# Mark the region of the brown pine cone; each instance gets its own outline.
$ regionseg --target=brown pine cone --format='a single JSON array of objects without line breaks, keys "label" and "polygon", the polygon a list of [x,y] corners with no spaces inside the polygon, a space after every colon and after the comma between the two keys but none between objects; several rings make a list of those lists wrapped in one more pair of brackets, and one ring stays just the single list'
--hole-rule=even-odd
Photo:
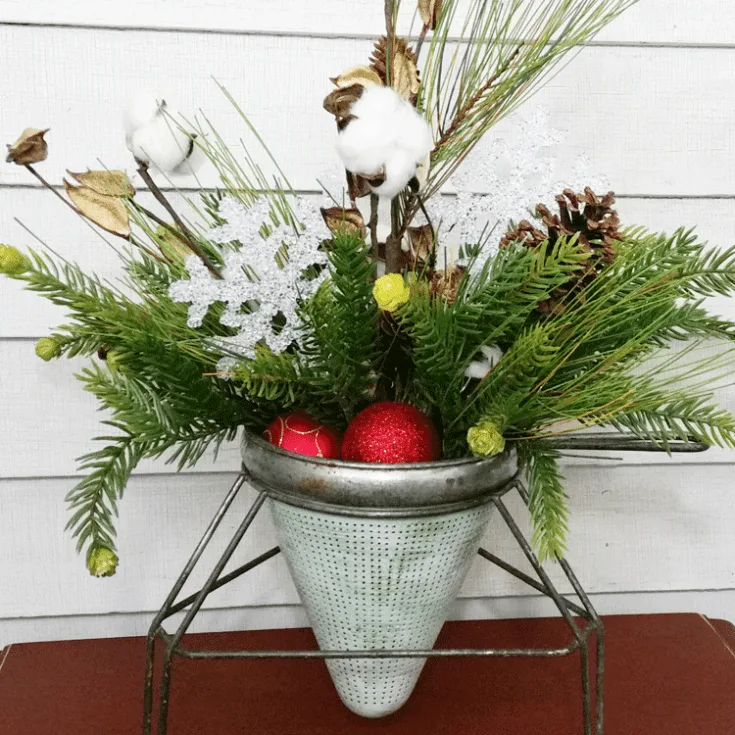
[{"label": "brown pine cone", "polygon": [[536,214],[541,220],[540,228],[524,219],[501,239],[499,247],[506,247],[515,242],[520,242],[530,248],[537,248],[547,240],[552,248],[561,237],[571,237],[576,235],[580,251],[592,253],[586,267],[577,277],[556,291],[553,298],[539,305],[539,310],[545,313],[559,313],[563,308],[562,302],[571,292],[581,290],[592,281],[603,267],[614,262],[617,243],[621,238],[619,217],[613,207],[615,200],[613,191],[599,198],[590,187],[586,187],[583,194],[576,194],[572,189],[566,189],[555,198],[560,212],[556,216],[543,203],[536,206]]}]

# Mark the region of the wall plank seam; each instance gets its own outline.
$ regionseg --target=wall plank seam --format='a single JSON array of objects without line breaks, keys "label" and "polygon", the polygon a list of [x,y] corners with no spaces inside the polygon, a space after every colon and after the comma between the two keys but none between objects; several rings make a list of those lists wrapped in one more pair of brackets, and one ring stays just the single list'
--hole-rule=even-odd
[{"label": "wall plank seam", "polygon": [[[164,34],[187,34],[227,36],[252,36],[282,38],[330,40],[377,40],[378,35],[373,33],[351,33],[309,32],[262,29],[253,30],[247,29],[227,29],[170,25],[166,27],[141,24],[128,24],[122,25],[98,23],[83,24],[78,23],[8,21],[0,21],[0,27],[12,27],[75,30],[92,30],[130,32],[152,32]],[[729,43],[645,41],[599,41],[593,40],[579,45],[583,48],[628,48],[639,49],[643,48],[715,50],[735,50],[735,43]],[[446,38],[451,42],[460,42],[464,39],[460,36],[450,35]],[[406,36],[413,42],[418,38],[416,34]]]}]

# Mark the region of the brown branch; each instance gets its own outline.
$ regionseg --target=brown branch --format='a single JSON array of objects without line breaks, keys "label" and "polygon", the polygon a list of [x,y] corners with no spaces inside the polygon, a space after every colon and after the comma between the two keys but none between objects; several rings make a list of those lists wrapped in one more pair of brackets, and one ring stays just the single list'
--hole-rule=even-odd
[{"label": "brown branch", "polygon": [[417,62],[418,62],[423,43],[426,37],[429,27],[427,24],[424,24],[422,29],[417,40],[416,48],[414,54]]},{"label": "brown branch", "polygon": [[385,252],[386,274],[395,273],[401,273],[403,266],[403,262],[401,246],[402,236],[401,232],[402,228],[399,223],[399,219],[400,215],[398,209],[399,205],[397,199],[391,200],[391,231],[385,243]]},{"label": "brown branch", "polygon": [[78,215],[84,217],[80,210],[71,202],[64,197],[48,182],[35,170],[31,164],[25,164],[25,168],[35,177],[40,181],[42,185],[50,191],[62,201],[67,206]]},{"label": "brown branch", "polygon": [[377,231],[378,224],[379,198],[377,194],[370,194],[370,200],[371,210],[369,224],[372,252],[372,257],[376,263],[379,259],[379,243]]},{"label": "brown branch", "polygon": [[385,70],[385,83],[387,87],[392,85],[391,73],[392,67],[392,56],[394,51],[395,39],[395,28],[393,23],[393,19],[395,4],[395,0],[385,0],[384,6],[386,34],[386,42],[385,47],[386,51]]},{"label": "brown branch", "polygon": [[440,139],[436,144],[432,152],[435,153],[444,145],[448,142],[461,124],[469,115],[474,107],[483,96],[508,69],[525,44],[525,42],[521,42],[500,69],[485,82],[457,113],[449,128],[445,130]]},{"label": "brown branch", "polygon": [[386,264],[386,274],[395,273],[399,273],[402,271],[403,261],[402,263],[401,241],[395,234],[390,234],[386,241],[386,256],[385,260]]},{"label": "brown branch", "polygon": [[[138,172],[141,177],[155,198],[166,210],[170,215],[179,229],[181,235],[185,238],[183,242],[191,251],[199,257],[207,268],[217,280],[223,277],[209,260],[204,252],[197,242],[194,235],[184,223],[166,198],[149,173],[147,164],[137,160],[139,165]],[[159,221],[159,224],[167,225]]]},{"label": "brown branch", "polygon": [[[181,233],[168,223],[153,212],[133,200],[132,203],[136,209],[147,217],[155,222],[182,243],[185,247],[189,248],[190,246],[188,241]],[[142,248],[150,255],[156,257],[154,253],[146,248]]]}]

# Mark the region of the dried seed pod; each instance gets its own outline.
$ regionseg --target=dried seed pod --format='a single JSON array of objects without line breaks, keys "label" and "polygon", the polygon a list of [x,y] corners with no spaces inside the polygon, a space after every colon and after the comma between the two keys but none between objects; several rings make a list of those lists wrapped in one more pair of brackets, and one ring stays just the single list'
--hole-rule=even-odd
[{"label": "dried seed pod", "polygon": [[432,30],[436,27],[438,20],[442,10],[442,0],[418,0],[418,10],[423,22],[425,26]]},{"label": "dried seed pod", "polygon": [[128,210],[120,197],[102,195],[88,186],[74,186],[64,179],[65,190],[70,199],[83,216],[106,231],[127,239],[130,235],[130,226]]},{"label": "dried seed pod", "polygon": [[363,217],[359,210],[355,209],[344,209],[341,207],[333,207],[331,208],[323,208],[320,210],[326,225],[332,234],[337,234],[338,232],[357,233],[362,238],[366,238],[367,230]]},{"label": "dried seed pod", "polygon": [[48,155],[48,146],[44,138],[49,129],[26,128],[14,143],[7,145],[8,151],[6,161],[22,165],[28,165],[40,162],[46,159]]}]

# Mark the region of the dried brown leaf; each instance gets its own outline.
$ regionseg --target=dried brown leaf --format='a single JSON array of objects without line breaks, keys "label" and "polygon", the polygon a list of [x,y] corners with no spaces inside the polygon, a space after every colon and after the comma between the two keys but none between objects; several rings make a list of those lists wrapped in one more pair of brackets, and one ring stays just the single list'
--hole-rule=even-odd
[{"label": "dried brown leaf", "polygon": [[373,187],[382,185],[385,181],[386,177],[386,171],[383,165],[380,170],[373,174],[358,174],[365,180]]},{"label": "dried brown leaf", "polygon": [[347,171],[348,192],[349,198],[353,201],[368,195],[372,193],[372,189],[369,181],[364,177]]},{"label": "dried brown leaf", "polygon": [[409,227],[408,230],[410,249],[414,262],[421,263],[429,260],[435,248],[434,234],[430,225],[426,224],[418,227]]},{"label": "dried brown leaf", "polygon": [[339,232],[345,232],[349,234],[357,233],[362,238],[366,238],[367,230],[363,217],[359,210],[355,209],[344,209],[341,207],[333,207],[331,208],[323,208],[320,210],[326,225],[332,234],[336,234]]},{"label": "dried brown leaf", "polygon": [[442,0],[418,0],[418,10],[423,22],[428,28],[432,30],[435,28],[442,9]]},{"label": "dried brown leaf", "polygon": [[323,106],[325,109],[336,117],[338,121],[349,115],[352,104],[360,98],[365,88],[359,84],[352,84],[351,86],[335,89],[324,99]]},{"label": "dried brown leaf", "polygon": [[442,300],[449,304],[454,303],[458,294],[460,285],[466,269],[464,267],[455,265],[442,271],[436,271],[432,276],[430,286],[431,293],[437,298]]},{"label": "dried brown leaf", "polygon": [[74,186],[64,179],[64,184],[67,195],[83,216],[106,231],[124,238],[128,238],[130,234],[129,214],[121,198],[103,195],[86,186]]},{"label": "dried brown leaf", "polygon": [[366,66],[356,66],[349,69],[338,76],[330,79],[338,89],[343,89],[357,84],[363,87],[379,86],[383,86],[383,81],[374,69]]},{"label": "dried brown leaf", "polygon": [[8,151],[6,161],[22,165],[28,165],[43,161],[48,157],[48,147],[44,137],[49,129],[26,128],[22,133],[18,139],[11,145],[7,145]]},{"label": "dried brown leaf", "polygon": [[340,132],[344,130],[351,121],[357,119],[355,115],[349,114],[342,117],[339,117],[336,119],[338,131]]},{"label": "dried brown leaf", "polygon": [[106,196],[127,198],[131,197],[135,194],[135,190],[127,176],[124,172],[116,170],[99,170],[95,171],[89,170],[83,173],[75,173],[67,170],[67,174],[77,181],[78,183],[91,189],[98,194]]}]

